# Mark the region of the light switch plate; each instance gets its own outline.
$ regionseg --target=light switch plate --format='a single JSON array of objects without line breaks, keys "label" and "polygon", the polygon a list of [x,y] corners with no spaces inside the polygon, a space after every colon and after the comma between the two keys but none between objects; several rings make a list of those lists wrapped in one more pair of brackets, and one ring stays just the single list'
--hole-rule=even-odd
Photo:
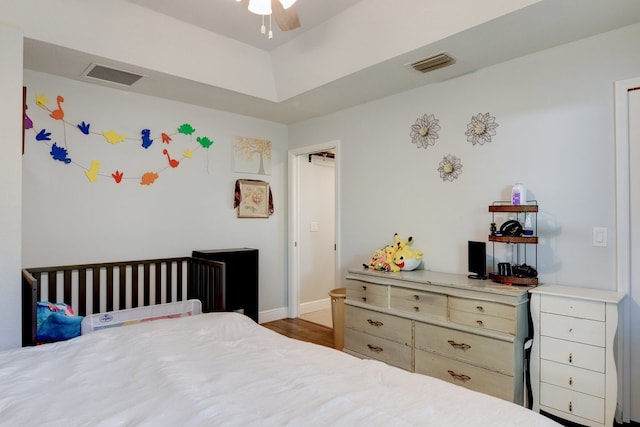
[{"label": "light switch plate", "polygon": [[594,227],[593,230],[593,246],[606,247],[607,245],[607,228],[605,227]]}]

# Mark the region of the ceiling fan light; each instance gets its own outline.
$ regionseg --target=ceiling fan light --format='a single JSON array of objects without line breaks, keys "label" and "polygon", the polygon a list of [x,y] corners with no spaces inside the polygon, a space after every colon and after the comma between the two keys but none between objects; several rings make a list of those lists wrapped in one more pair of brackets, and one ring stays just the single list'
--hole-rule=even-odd
[{"label": "ceiling fan light", "polygon": [[282,5],[284,9],[287,9],[293,5],[297,0],[279,0]]},{"label": "ceiling fan light", "polygon": [[271,0],[249,0],[248,10],[253,13],[260,15],[269,15],[272,13],[271,4]]}]

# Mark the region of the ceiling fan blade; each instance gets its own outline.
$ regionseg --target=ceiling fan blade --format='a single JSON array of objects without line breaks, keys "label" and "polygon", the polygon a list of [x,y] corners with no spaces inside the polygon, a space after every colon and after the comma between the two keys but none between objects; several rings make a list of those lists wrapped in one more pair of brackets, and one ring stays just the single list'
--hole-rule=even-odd
[{"label": "ceiling fan blade", "polygon": [[288,31],[293,30],[300,27],[299,17],[297,11],[295,3],[287,9],[284,9],[282,5],[279,0],[271,0],[272,6],[272,15],[275,19],[278,26],[282,31]]}]

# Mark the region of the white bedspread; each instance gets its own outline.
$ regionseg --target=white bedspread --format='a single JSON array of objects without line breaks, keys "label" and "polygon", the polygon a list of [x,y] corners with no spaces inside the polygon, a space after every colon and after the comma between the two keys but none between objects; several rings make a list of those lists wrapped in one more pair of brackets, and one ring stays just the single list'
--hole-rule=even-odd
[{"label": "white bedspread", "polygon": [[23,426],[281,426],[406,426],[532,426],[555,425],[552,421],[517,405],[421,375],[414,374],[373,361],[362,360],[332,349],[286,338],[254,323],[248,318],[236,313],[212,313],[177,319],[169,319],[100,331],[65,342],[31,348],[11,350],[0,353],[0,425]]}]

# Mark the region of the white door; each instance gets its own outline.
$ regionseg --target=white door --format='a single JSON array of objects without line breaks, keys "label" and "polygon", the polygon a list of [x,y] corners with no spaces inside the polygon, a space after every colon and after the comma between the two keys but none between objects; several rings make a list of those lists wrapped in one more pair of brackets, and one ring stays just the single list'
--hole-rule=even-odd
[{"label": "white door", "polygon": [[630,320],[629,324],[630,348],[630,359],[636,363],[631,363],[630,372],[631,382],[630,386],[631,410],[631,419],[636,421],[640,420],[640,367],[637,362],[640,358],[640,87],[628,92],[629,96],[629,129],[630,163],[631,224],[631,282],[629,300],[629,312]]},{"label": "white door", "polygon": [[[289,151],[289,219],[288,229],[289,233],[288,252],[288,317],[295,318],[303,312],[314,311],[316,307],[323,308],[330,307],[329,291],[336,287],[339,264],[339,196],[339,169],[340,157],[338,140],[324,144],[319,144]],[[324,151],[334,151],[335,157],[331,167],[314,165],[311,169],[308,159],[310,154]],[[332,183],[327,187],[327,182],[317,183],[322,176]],[[317,200],[313,198],[316,191],[320,193]],[[326,216],[333,215],[333,221]],[[302,311],[300,303],[305,304]],[[320,307],[314,304],[325,304]]]},{"label": "white door", "polygon": [[622,401],[623,422],[640,421],[640,366],[637,362],[640,357],[640,296],[640,78],[616,82],[616,160],[617,180],[618,276],[618,289],[627,292],[627,298],[624,304],[624,315],[621,320],[623,328],[623,356],[622,366],[617,367],[622,370],[620,390]]},{"label": "white door", "polygon": [[299,222],[300,226],[298,243],[300,256],[300,314],[329,309],[330,305],[329,293],[335,286],[335,161],[326,151],[311,155],[298,156],[300,184],[299,189]]}]

